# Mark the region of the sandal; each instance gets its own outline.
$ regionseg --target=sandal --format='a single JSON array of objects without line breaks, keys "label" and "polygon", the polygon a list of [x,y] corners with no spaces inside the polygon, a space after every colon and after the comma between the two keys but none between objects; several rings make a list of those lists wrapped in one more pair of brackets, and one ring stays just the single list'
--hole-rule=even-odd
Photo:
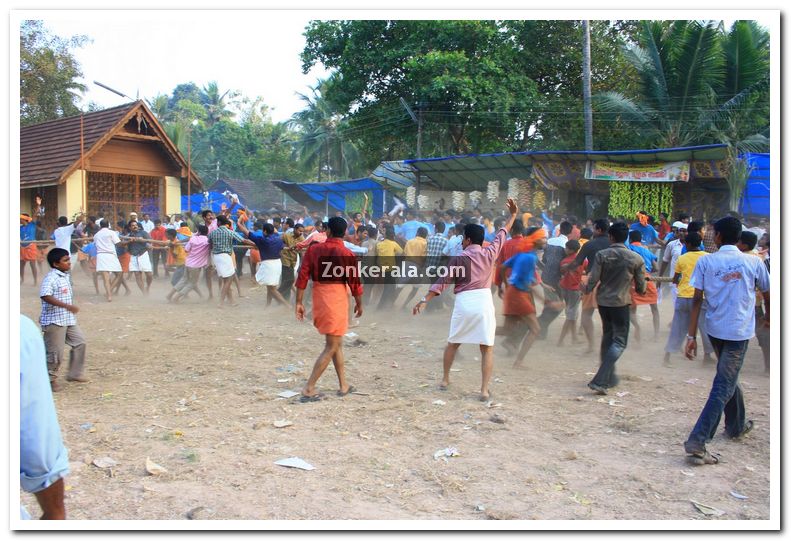
[{"label": "sandal", "polygon": [[301,403],[315,402],[323,400],[325,395],[321,393],[309,396],[303,395],[300,396],[299,401]]},{"label": "sandal", "polygon": [[752,420],[748,420],[745,424],[743,430],[738,434],[734,436],[731,436],[731,439],[736,440],[740,440],[753,429],[754,423]]},{"label": "sandal", "polygon": [[716,453],[713,454],[708,451],[704,449],[703,451],[698,451],[693,453],[687,457],[688,461],[695,465],[716,464],[720,462],[721,455]]}]

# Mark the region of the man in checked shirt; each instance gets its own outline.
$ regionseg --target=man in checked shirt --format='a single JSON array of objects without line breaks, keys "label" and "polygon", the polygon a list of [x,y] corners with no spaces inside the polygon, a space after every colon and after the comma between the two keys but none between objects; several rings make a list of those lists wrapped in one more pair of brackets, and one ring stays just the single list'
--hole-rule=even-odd
[{"label": "man in checked shirt", "polygon": [[73,292],[69,275],[71,262],[69,250],[54,248],[47,253],[47,260],[52,269],[43,280],[40,291],[42,309],[39,322],[44,335],[48,370],[52,391],[56,392],[63,389],[57,380],[58,371],[64,354],[65,345],[71,346],[67,381],[86,383],[90,381],[84,376],[84,367],[86,344],[85,338],[77,323],[75,315],[80,310],[73,302]]}]

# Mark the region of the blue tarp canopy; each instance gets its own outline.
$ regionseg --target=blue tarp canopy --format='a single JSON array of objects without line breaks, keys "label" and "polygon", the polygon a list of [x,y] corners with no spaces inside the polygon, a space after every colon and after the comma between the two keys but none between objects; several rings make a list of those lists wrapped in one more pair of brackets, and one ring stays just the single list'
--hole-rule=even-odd
[{"label": "blue tarp canopy", "polygon": [[740,207],[740,214],[747,216],[760,216],[769,217],[770,213],[770,171],[769,154],[759,153],[748,153],[740,156],[747,159],[749,166],[752,170],[744,191]]},{"label": "blue tarp canopy", "polygon": [[299,203],[310,209],[323,211],[327,214],[339,211],[346,213],[346,199],[351,196],[356,197],[365,192],[369,192],[371,196],[368,209],[375,217],[379,217],[394,206],[393,196],[378,183],[369,178],[362,178],[353,180],[317,183],[298,183],[283,181],[272,181],[273,184]]},{"label": "blue tarp canopy", "polygon": [[[192,194],[189,198],[189,204],[187,196],[181,196],[181,206],[182,212],[188,210],[197,213],[207,209],[211,210],[216,214],[220,212],[222,203],[230,206],[231,202],[223,193],[212,191],[207,192],[200,192]],[[240,198],[240,205],[244,206],[244,202]]]}]

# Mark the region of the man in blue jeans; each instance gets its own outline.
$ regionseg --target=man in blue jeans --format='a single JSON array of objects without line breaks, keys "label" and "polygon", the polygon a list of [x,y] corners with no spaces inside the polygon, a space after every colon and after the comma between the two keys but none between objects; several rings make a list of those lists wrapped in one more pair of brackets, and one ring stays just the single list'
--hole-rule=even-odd
[{"label": "man in blue jeans", "polygon": [[725,414],[725,432],[732,439],[739,439],[753,428],[753,421],[746,421],[743,394],[737,380],[750,339],[755,335],[755,287],[762,292],[766,308],[762,325],[769,327],[769,275],[760,258],[747,256],[741,253],[736,245],[740,238],[742,227],[740,220],[729,216],[714,223],[715,241],[718,251],[700,259],[696,264],[689,284],[695,289],[685,351],[687,358],[693,359],[697,352],[696,332],[704,297],[707,307],[705,318],[708,334],[718,359],[716,373],[708,399],[698,420],[684,445],[689,460],[697,465],[718,463],[718,456],[710,454],[704,445],[713,438],[723,413]]},{"label": "man in blue jeans", "polygon": [[585,293],[591,293],[598,284],[596,298],[601,319],[603,332],[600,350],[600,367],[588,387],[597,394],[606,395],[608,389],[617,385],[618,379],[615,373],[615,364],[626,348],[628,339],[630,318],[631,288],[633,281],[637,294],[644,295],[646,290],[645,263],[641,256],[627,248],[625,244],[629,232],[627,224],[618,221],[609,228],[610,247],[596,252]]}]

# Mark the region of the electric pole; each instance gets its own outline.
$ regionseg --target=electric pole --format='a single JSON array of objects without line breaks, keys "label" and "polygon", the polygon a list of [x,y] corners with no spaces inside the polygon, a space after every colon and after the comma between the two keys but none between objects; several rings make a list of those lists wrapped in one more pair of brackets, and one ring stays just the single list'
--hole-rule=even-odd
[{"label": "electric pole", "polygon": [[[416,116],[415,114],[407,103],[403,98],[399,98],[400,102],[412,119],[418,126],[417,139],[416,158],[419,159],[422,157],[422,143],[423,121],[423,106],[422,102],[418,104],[418,115]],[[420,195],[421,184],[419,171],[415,171],[416,179],[416,198]]]},{"label": "electric pole", "polygon": [[583,32],[583,99],[584,119],[585,141],[585,151],[593,151],[592,120],[591,95],[591,62],[590,39],[590,26],[588,20],[582,20]]}]

